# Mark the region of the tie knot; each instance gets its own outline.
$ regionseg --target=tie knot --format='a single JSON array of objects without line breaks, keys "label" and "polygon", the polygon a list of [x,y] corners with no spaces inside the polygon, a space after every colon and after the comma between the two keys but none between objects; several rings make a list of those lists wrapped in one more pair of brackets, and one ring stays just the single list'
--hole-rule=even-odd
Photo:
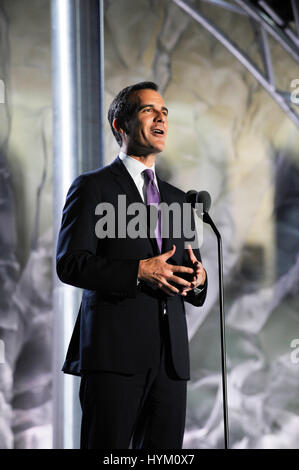
[{"label": "tie knot", "polygon": [[147,169],[142,172],[146,178],[150,181],[154,181],[154,174],[153,170],[149,169]]}]

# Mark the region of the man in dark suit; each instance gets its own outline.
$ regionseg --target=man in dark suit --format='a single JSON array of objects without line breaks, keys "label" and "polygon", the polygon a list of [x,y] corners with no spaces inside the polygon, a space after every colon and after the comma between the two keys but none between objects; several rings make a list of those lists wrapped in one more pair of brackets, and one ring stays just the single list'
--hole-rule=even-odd
[{"label": "man in dark suit", "polygon": [[[207,275],[202,265],[198,247],[193,251],[184,234],[184,220],[180,219],[182,231],[176,238],[173,229],[174,216],[169,210],[169,235],[163,238],[164,214],[158,209],[152,219],[150,207],[160,207],[158,203],[175,204],[181,209],[186,201],[184,192],[160,179],[155,172],[155,158],[164,148],[168,128],[167,109],[155,83],[143,82],[123,89],[115,98],[109,108],[108,118],[113,132],[121,148],[119,156],[108,166],[78,176],[70,187],[64,208],[57,250],[57,273],[61,281],[83,289],[82,302],[63,368],[64,372],[81,376],[80,399],[82,409],[81,448],[128,448],[131,442],[132,448],[159,449],[182,448],[186,408],[186,384],[189,377],[189,352],[184,300],[196,306],[203,305],[207,288]],[[134,222],[131,209],[138,202],[140,207],[147,208],[143,236],[134,237],[124,233],[121,217],[125,215],[127,227]],[[111,207],[116,215],[113,221],[107,215]]]}]

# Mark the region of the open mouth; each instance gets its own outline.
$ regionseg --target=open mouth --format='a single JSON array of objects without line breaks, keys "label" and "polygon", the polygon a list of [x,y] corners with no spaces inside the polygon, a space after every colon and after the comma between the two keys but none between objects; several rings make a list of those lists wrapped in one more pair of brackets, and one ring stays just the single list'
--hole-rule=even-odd
[{"label": "open mouth", "polygon": [[158,128],[156,129],[152,129],[151,132],[156,135],[163,135],[165,134],[163,130]]}]

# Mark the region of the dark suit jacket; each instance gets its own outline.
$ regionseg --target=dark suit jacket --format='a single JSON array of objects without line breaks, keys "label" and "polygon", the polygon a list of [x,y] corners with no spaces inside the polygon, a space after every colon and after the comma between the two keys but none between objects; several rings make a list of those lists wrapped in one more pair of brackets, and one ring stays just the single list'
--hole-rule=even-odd
[{"label": "dark suit jacket", "polygon": [[[76,375],[93,370],[106,370],[124,373],[138,373],[158,364],[160,348],[159,321],[161,310],[166,306],[168,311],[172,356],[175,369],[180,378],[189,380],[189,352],[184,303],[182,296],[169,296],[158,289],[153,289],[143,282],[137,286],[137,277],[139,260],[155,256],[159,254],[155,238],[96,238],[95,227],[99,217],[95,212],[95,207],[101,202],[110,202],[117,211],[118,205],[118,195],[126,195],[127,205],[134,202],[143,203],[136,185],[121,160],[117,157],[110,165],[82,175],[75,179],[68,192],[64,208],[57,249],[57,273],[61,281],[83,289],[82,301],[63,367],[64,372]],[[171,249],[173,242],[176,246],[175,255],[167,262],[177,265],[189,265],[187,251],[184,247],[184,236],[173,239],[171,230],[169,238],[164,238],[162,252]],[[157,177],[161,200],[168,203],[177,202],[181,205],[185,202],[185,193],[173,186],[161,180]],[[185,300],[197,306],[202,305],[206,297],[207,281],[204,289],[198,296],[191,290]],[[200,259],[199,250],[194,250],[196,258]],[[118,228],[116,219],[116,234]]]}]

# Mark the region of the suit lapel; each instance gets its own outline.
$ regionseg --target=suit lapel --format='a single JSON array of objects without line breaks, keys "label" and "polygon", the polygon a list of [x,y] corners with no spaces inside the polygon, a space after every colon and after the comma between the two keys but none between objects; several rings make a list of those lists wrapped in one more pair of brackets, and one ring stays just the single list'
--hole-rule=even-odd
[{"label": "suit lapel", "polygon": [[[121,187],[123,194],[125,194],[127,198],[127,204],[139,202],[146,206],[138,190],[134,181],[124,165],[118,156],[110,165],[110,169],[112,172],[119,186]],[[144,226],[146,230],[148,237],[147,237],[152,246],[154,254],[158,255],[159,251],[157,243],[155,238],[151,238],[149,228],[146,221],[144,221]]]},{"label": "suit lapel", "polygon": [[[159,178],[157,174],[156,176],[157,176],[158,187],[160,194],[161,202],[168,203],[166,204],[170,205],[172,201],[169,198],[169,194],[167,190],[166,183]],[[173,243],[173,239],[170,234],[171,232],[170,230],[169,236],[162,239],[162,251],[163,253],[170,250],[172,247]],[[163,226],[163,219],[162,221],[162,228]]]},{"label": "suit lapel", "polygon": [[126,194],[129,203],[139,202],[144,203],[137,188],[131,176],[124,165],[118,156],[110,165],[110,169],[114,176],[117,181],[118,185],[122,188],[124,194]]},{"label": "suit lapel", "polygon": [[[118,156],[110,165],[110,169],[122,190],[124,195],[125,193],[127,197],[128,204],[136,202],[144,203],[136,186],[133,179]],[[167,203],[169,206],[173,201],[169,198],[169,194],[167,190],[166,183],[157,176],[158,187],[160,194],[161,202]],[[171,236],[162,239],[162,252],[170,250],[173,244],[173,238]],[[153,250],[155,254],[159,254],[158,246],[155,238],[151,238],[149,235],[149,228],[150,227],[146,226],[148,238],[152,246]]]}]

